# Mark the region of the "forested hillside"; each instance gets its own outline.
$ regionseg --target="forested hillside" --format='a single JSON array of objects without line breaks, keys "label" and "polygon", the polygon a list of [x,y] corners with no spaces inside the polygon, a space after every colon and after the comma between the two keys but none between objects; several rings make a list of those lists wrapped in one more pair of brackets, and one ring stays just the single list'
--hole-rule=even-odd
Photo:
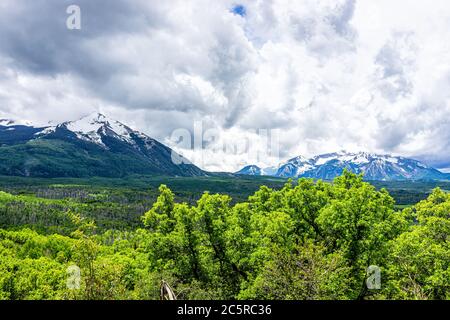
[{"label": "forested hillside", "polygon": [[[346,172],[331,183],[303,179],[287,182],[282,188],[274,189],[263,186],[246,200],[234,203],[229,195],[204,193],[195,203],[178,202],[175,194],[162,184],[157,200],[129,201],[103,202],[87,194],[82,202],[68,199],[41,199],[28,195],[0,194],[0,299],[160,299],[160,281],[166,281],[180,299],[450,299],[450,195],[438,188],[425,200],[403,210],[396,210],[394,200],[385,189],[379,190],[358,176]],[[381,288],[367,289],[367,270],[368,266],[377,266],[381,272]],[[70,285],[74,275],[69,272],[74,265],[81,269],[79,288]]]}]

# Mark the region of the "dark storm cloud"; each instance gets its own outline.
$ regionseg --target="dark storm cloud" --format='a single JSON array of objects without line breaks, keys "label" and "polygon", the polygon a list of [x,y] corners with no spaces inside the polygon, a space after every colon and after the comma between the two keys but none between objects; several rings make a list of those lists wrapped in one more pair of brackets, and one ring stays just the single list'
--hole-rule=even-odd
[{"label": "dark storm cloud", "polygon": [[[122,104],[128,108],[142,108],[186,111],[207,108],[197,89],[176,82],[175,75],[184,73],[188,75],[197,73],[195,68],[211,59],[215,66],[214,75],[216,83],[225,83],[224,88],[246,72],[246,49],[233,41],[233,37],[221,30],[217,31],[217,45],[209,52],[191,53],[197,49],[195,43],[180,43],[180,39],[175,38],[180,30],[186,29],[181,22],[167,20],[171,12],[170,2],[151,3],[147,1],[103,0],[81,0],[74,3],[81,8],[81,30],[67,30],[66,25],[67,14],[65,9],[74,1],[39,1],[13,1],[0,14],[0,55],[8,59],[10,67],[21,72],[37,75],[54,77],[61,74],[68,74],[74,77],[86,88],[94,94],[112,103]],[[233,88],[228,88],[229,94],[233,94]],[[206,59],[201,58],[202,53]],[[197,41],[203,41],[200,37]]]},{"label": "dark storm cloud", "polygon": [[35,1],[16,1],[0,12],[0,36],[2,40],[0,48],[2,54],[12,59],[16,67],[35,73],[41,73],[47,75],[70,72],[88,78],[107,80],[110,75],[124,67],[119,61],[110,61],[107,56],[98,56],[92,53],[87,43],[103,37],[107,37],[120,33],[132,33],[140,32],[146,27],[157,26],[163,23],[164,15],[143,9],[141,2],[133,2],[132,6],[128,1],[116,0],[112,1],[100,0],[93,1],[85,0],[78,0],[75,4],[81,7],[82,27],[81,31],[69,30],[65,27],[68,16],[65,9],[74,2],[66,0],[59,1],[37,0]]}]

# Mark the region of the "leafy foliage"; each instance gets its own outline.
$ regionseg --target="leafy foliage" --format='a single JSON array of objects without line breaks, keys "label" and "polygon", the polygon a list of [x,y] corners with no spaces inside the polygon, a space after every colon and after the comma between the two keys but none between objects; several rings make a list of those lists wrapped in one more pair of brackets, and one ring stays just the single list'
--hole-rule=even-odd
[{"label": "leafy foliage", "polygon": [[[205,192],[196,203],[179,202],[175,193],[165,185],[160,185],[158,198],[142,216],[140,227],[110,228],[89,210],[106,209],[105,202],[91,201],[78,202],[69,199],[51,200],[0,193],[1,226],[0,233],[0,299],[159,299],[159,286],[162,280],[170,284],[179,298],[188,299],[450,299],[450,195],[437,188],[427,199],[402,211],[395,210],[395,202],[386,190],[378,190],[359,176],[346,172],[331,183],[302,179],[297,182],[289,181],[279,190],[263,186],[244,202],[234,204],[230,196]],[[380,267],[382,284],[380,290],[368,289],[366,285],[368,267],[374,265]],[[80,287],[73,289],[67,287],[67,268],[74,265],[81,269]]]}]

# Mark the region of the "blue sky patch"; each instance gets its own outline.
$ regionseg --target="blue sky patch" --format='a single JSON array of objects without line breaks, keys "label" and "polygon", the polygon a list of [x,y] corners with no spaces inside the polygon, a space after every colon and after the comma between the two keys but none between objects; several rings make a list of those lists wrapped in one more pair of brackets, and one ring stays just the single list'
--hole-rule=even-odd
[{"label": "blue sky patch", "polygon": [[239,15],[243,17],[246,16],[246,10],[245,6],[241,5],[235,5],[232,9],[231,11],[235,14]]}]

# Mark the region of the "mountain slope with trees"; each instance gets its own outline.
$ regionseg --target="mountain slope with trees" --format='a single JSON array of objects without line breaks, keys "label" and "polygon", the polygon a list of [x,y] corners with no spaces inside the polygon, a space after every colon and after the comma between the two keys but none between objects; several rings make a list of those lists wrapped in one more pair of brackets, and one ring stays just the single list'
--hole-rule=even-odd
[{"label": "mountain slope with trees", "polygon": [[12,122],[0,124],[0,175],[47,177],[87,177],[91,176],[112,177],[121,177],[134,174],[180,176],[204,176],[206,173],[166,146],[157,141],[114,120],[109,119],[101,114],[94,114],[73,122],[65,122],[56,126],[36,128],[32,126],[16,125]]}]

